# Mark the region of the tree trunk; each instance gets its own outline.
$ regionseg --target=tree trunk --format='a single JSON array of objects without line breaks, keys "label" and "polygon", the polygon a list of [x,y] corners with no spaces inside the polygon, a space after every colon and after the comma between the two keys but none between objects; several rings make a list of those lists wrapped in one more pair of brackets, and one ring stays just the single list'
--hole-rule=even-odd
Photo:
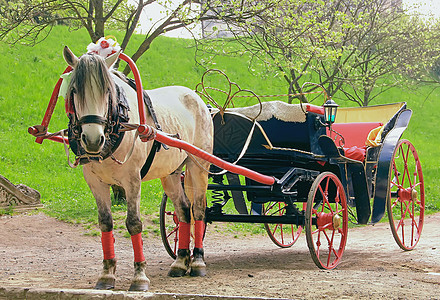
[{"label": "tree trunk", "polygon": [[92,0],[95,10],[95,18],[94,16],[95,22],[95,27],[94,31],[95,37],[94,42],[95,42],[100,39],[98,38],[104,37],[105,25],[104,15],[103,0]]}]

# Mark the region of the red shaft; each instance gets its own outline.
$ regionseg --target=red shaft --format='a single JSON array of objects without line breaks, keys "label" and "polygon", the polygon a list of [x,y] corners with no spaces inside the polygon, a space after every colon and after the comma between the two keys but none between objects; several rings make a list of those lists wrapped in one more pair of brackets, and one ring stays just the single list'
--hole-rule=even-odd
[{"label": "red shaft", "polygon": [[[60,77],[53,91],[46,111],[41,124],[46,130],[48,126],[55,108],[58,98],[59,90],[63,79],[61,78]],[[45,137],[36,137],[36,142],[41,144],[43,142],[44,138]],[[72,67],[68,66],[62,74],[72,71]]]},{"label": "red shaft", "polygon": [[171,137],[167,135],[162,132],[158,131],[154,139],[169,146],[178,148],[186,151],[217,166],[223,169],[225,169],[233,173],[239,174],[258,182],[267,185],[273,185],[275,182],[275,178],[271,176],[264,175],[241,166],[235,165],[225,161],[203,150],[192,145],[187,142]]},{"label": "red shaft", "polygon": [[140,123],[141,125],[146,124],[146,113],[144,104],[143,99],[143,89],[141,80],[139,72],[136,65],[131,58],[124,54],[125,53],[120,53],[119,58],[120,58],[126,62],[127,62],[131,69],[135,80],[136,86],[138,105],[139,111]]}]

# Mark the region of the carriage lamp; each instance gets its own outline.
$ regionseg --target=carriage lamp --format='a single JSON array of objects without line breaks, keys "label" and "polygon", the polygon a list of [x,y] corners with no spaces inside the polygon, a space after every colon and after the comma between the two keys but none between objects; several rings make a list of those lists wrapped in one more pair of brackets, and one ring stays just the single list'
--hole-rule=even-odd
[{"label": "carriage lamp", "polygon": [[324,115],[325,123],[330,126],[335,122],[336,115],[337,109],[339,106],[338,104],[331,99],[330,99],[326,101],[323,106],[324,108]]}]

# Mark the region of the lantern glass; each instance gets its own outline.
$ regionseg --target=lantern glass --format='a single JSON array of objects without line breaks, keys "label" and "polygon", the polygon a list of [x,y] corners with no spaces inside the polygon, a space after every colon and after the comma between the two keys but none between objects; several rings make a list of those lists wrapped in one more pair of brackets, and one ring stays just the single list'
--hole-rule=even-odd
[{"label": "lantern glass", "polygon": [[328,100],[327,100],[323,106],[324,108],[324,114],[325,122],[328,124],[333,124],[335,121],[337,110],[337,109],[339,106],[337,103],[330,99]]}]

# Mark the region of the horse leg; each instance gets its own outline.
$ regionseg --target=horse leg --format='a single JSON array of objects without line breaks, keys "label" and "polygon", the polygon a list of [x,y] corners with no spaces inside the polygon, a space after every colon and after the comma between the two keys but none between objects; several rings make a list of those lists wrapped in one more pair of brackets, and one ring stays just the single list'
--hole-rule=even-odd
[{"label": "horse leg", "polygon": [[98,180],[95,176],[89,176],[89,169],[85,167],[84,170],[84,176],[96,200],[98,211],[98,216],[99,226],[101,230],[101,239],[103,254],[103,267],[102,272],[95,286],[95,289],[103,290],[112,289],[114,288],[115,284],[116,261],[114,248],[113,223],[111,212],[111,203],[109,185],[107,185]]},{"label": "horse leg", "polygon": [[134,275],[129,291],[145,291],[149,289],[150,281],[146,275],[146,263],[143,251],[142,228],[142,222],[140,218],[140,207],[141,185],[140,179],[134,179],[129,181],[128,187],[125,187],[127,199],[127,213],[126,226],[131,236],[132,243],[134,254]]},{"label": "horse leg", "polygon": [[194,238],[195,245],[193,251],[193,257],[190,266],[191,269],[190,276],[206,276],[206,265],[204,259],[203,241],[205,230],[205,222],[204,222],[206,206],[206,193],[208,182],[208,178],[207,173],[192,161],[189,161],[187,165],[185,180],[185,193],[188,197],[191,203],[195,223]]},{"label": "horse leg", "polygon": [[179,225],[178,248],[176,260],[172,264],[168,273],[168,276],[175,277],[180,277],[185,275],[189,268],[190,260],[190,252],[189,248],[190,244],[191,219],[189,206],[189,202],[184,193],[181,182],[181,171],[177,171],[167,177],[160,179],[165,192],[172,201],[179,221]]}]

